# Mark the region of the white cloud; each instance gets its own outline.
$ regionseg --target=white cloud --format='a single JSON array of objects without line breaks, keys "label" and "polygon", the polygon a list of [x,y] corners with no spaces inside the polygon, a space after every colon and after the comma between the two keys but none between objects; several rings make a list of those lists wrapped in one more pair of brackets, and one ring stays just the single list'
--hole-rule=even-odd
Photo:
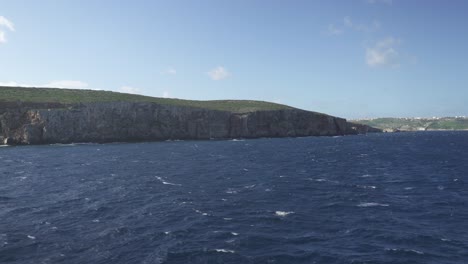
[{"label": "white cloud", "polygon": [[207,73],[212,80],[221,80],[226,78],[230,76],[231,75],[224,67],[220,66],[217,67],[211,70]]},{"label": "white cloud", "polygon": [[22,85],[16,82],[10,81],[8,82],[0,82],[0,86],[9,86],[16,87],[21,86],[25,86],[27,85]]},{"label": "white cloud", "polygon": [[170,96],[169,92],[168,91],[164,91],[162,95],[163,98],[169,98]]},{"label": "white cloud", "polygon": [[1,31],[0,32],[0,43],[6,43],[6,41],[7,41],[5,36],[5,32]]},{"label": "white cloud", "polygon": [[10,21],[4,17],[2,16],[0,16],[0,27],[5,27],[11,31],[15,31],[14,24]]},{"label": "white cloud", "polygon": [[393,38],[389,37],[379,41],[372,47],[366,49],[366,63],[371,67],[383,67],[387,66],[394,67],[399,67],[399,61],[400,57],[399,52],[395,49],[400,45],[401,41]]},{"label": "white cloud", "polygon": [[379,3],[383,4],[392,5],[393,1],[394,0],[367,0],[366,2],[370,4],[381,4]]},{"label": "white cloud", "polygon": [[60,80],[56,81],[53,81],[47,84],[41,86],[44,87],[60,88],[79,89],[89,89],[89,85],[86,83],[81,81],[71,80]]},{"label": "white cloud", "polygon": [[123,86],[119,88],[119,92],[125,93],[136,94],[141,93],[141,89],[129,86]]},{"label": "white cloud", "polygon": [[345,16],[347,17],[344,17],[343,22],[344,26],[345,26],[354,30],[362,32],[366,32],[368,33],[373,32],[379,30],[381,26],[379,21],[374,20],[372,23],[368,24],[357,23],[353,21],[352,20],[349,16]]},{"label": "white cloud", "polygon": [[333,24],[329,24],[327,30],[327,34],[331,36],[335,35],[339,35],[343,33],[343,30],[339,28],[338,28]]},{"label": "white cloud", "polygon": [[[0,16],[0,28],[6,28],[11,31],[13,32],[15,31],[14,24],[10,21],[4,17],[2,16]],[[6,35],[5,31],[1,30],[0,31],[0,43],[6,43],[7,41]]]},{"label": "white cloud", "polygon": [[174,68],[170,67],[168,68],[162,72],[161,73],[161,74],[170,75],[176,75],[177,73],[177,72]]},{"label": "white cloud", "polygon": [[23,87],[27,87],[48,88],[58,88],[79,89],[90,89],[87,83],[79,81],[71,80],[57,80],[59,81],[54,81],[44,84],[30,84],[20,83],[12,81],[6,82],[0,82],[0,86],[6,86]]}]

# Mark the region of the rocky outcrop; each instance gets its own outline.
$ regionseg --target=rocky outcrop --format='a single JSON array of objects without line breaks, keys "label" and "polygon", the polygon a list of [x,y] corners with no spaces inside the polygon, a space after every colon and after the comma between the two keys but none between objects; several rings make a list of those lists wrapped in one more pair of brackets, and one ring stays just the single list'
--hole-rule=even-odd
[{"label": "rocky outcrop", "polygon": [[236,113],[198,108],[150,103],[113,102],[107,103],[80,104],[76,105],[11,103],[7,105],[0,102],[0,136],[6,144],[35,144],[85,142],[151,141],[156,140],[179,139],[214,139],[237,138],[281,137],[312,136],[327,136],[375,132],[367,126],[353,124],[352,126],[344,119],[318,113],[295,109],[288,109],[269,111],[260,111],[248,113]]}]

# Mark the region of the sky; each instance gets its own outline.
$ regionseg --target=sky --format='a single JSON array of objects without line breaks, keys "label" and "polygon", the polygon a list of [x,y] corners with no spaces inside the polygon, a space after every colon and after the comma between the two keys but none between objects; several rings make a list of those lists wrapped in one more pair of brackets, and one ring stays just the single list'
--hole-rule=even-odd
[{"label": "sky", "polygon": [[312,1],[287,0],[235,0],[160,1],[140,0],[0,0],[0,85],[100,89],[162,97],[203,100],[226,99],[246,99],[270,101],[347,118],[391,117],[423,117],[468,115],[468,15],[468,1],[460,0],[336,0]]}]

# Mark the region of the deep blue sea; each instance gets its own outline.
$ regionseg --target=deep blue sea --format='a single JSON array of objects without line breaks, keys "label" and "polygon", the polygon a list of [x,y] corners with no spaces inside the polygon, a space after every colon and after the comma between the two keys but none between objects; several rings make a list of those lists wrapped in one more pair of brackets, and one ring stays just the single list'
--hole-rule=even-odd
[{"label": "deep blue sea", "polygon": [[85,144],[9,147],[0,147],[0,263],[267,263],[468,263],[468,132],[422,132],[416,133],[373,134],[365,136],[323,137],[214,141],[183,141],[125,144]]}]

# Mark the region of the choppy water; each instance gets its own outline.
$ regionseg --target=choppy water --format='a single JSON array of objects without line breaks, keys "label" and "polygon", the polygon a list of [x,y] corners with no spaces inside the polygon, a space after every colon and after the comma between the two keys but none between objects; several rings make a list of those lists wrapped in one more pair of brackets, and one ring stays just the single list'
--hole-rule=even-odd
[{"label": "choppy water", "polygon": [[430,132],[424,133],[380,134],[364,136],[291,138],[236,141],[192,141],[126,144],[8,147],[0,149],[0,263],[468,263],[468,132]]}]

